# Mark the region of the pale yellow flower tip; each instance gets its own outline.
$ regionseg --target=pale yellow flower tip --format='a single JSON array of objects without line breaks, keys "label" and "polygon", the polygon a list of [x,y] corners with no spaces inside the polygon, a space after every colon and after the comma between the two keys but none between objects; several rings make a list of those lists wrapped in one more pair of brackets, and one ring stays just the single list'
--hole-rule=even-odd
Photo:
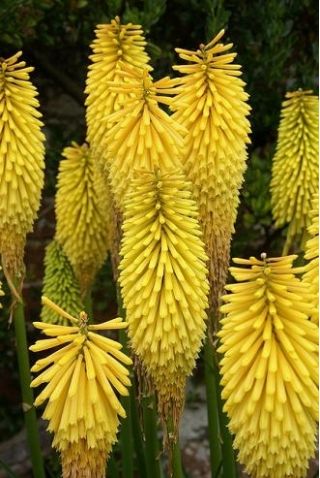
[{"label": "pale yellow flower tip", "polygon": [[[127,388],[130,384],[129,371],[123,364],[128,365],[132,363],[131,359],[121,352],[121,344],[95,332],[99,331],[123,328],[122,319],[118,318],[101,324],[89,325],[86,313],[81,312],[77,320],[47,298],[43,297],[42,302],[73,322],[77,321],[73,326],[66,326],[37,322],[33,325],[49,338],[36,341],[29,349],[35,352],[55,348],[53,353],[37,361],[31,370],[40,373],[31,383],[32,387],[46,384],[36,399],[34,405],[38,406],[47,401],[42,418],[49,421],[48,430],[54,434],[53,445],[61,452],[64,476],[68,476],[70,466],[80,478],[88,477],[90,463],[96,460],[99,471],[106,459],[116,438],[119,422],[118,415],[125,418],[125,412],[116,394],[124,396],[128,395]],[[97,474],[100,478],[105,474]]]},{"label": "pale yellow flower tip", "polygon": [[25,61],[18,61],[23,52],[19,52],[9,58],[0,60],[0,129],[1,133],[0,146],[0,164],[2,165],[0,173],[0,242],[0,251],[8,272],[15,275],[21,273],[23,268],[22,261],[26,234],[32,230],[34,221],[39,207],[44,175],[44,136],[40,129],[43,125],[40,120],[41,115],[38,109],[37,91],[30,81],[29,74],[34,68],[26,67]]},{"label": "pale yellow flower tip", "polygon": [[[183,137],[187,132],[183,127],[173,120],[171,116],[160,108],[159,103],[167,104],[172,100],[168,95],[172,89],[173,82],[167,77],[154,82],[148,71],[124,65],[119,75],[119,80],[111,84],[110,89],[117,94],[130,92],[125,105],[120,111],[114,113],[107,118],[109,127],[108,131],[102,142],[103,148],[107,151],[106,159],[110,172],[110,179],[117,206],[122,210],[125,193],[133,170],[143,168],[151,170],[158,167],[163,171],[179,166],[183,147]],[[130,78],[130,83],[125,83],[121,78]]]},{"label": "pale yellow flower tip", "polygon": [[310,213],[310,218],[311,222],[308,231],[311,237],[307,242],[305,248],[305,258],[308,262],[305,267],[305,272],[303,276],[303,280],[308,286],[313,295],[312,306],[313,304],[313,311],[311,317],[312,321],[319,324],[319,205],[318,196],[316,193],[313,197],[312,206]]},{"label": "pale yellow flower tip", "polygon": [[295,256],[268,258],[265,253],[261,259],[235,260],[242,267],[233,267],[229,270],[238,283],[228,285],[226,289],[231,292],[224,297],[225,304],[220,308],[224,315],[219,334],[221,344],[218,350],[222,355],[220,363],[221,383],[223,388],[222,397],[225,401],[224,409],[230,418],[229,427],[235,436],[234,445],[238,452],[238,458],[252,478],[273,478],[306,477],[309,459],[314,455],[316,439],[318,414],[318,327],[309,320],[313,308],[309,288],[296,275],[296,270],[292,264]]},{"label": "pale yellow flower tip", "polygon": [[102,177],[87,145],[80,146],[73,142],[71,147],[65,148],[63,152],[64,159],[60,162],[58,176],[56,202],[56,216],[57,220],[56,239],[62,246],[64,251],[73,267],[83,293],[90,287],[96,274],[105,261],[109,247],[110,199]]},{"label": "pale yellow flower tip", "polygon": [[86,104],[87,107],[86,116],[88,131],[88,140],[95,155],[98,159],[100,152],[103,156],[103,150],[101,150],[101,141],[104,137],[107,131],[107,124],[105,118],[110,114],[120,109],[124,104],[127,95],[121,94],[116,94],[110,91],[110,87],[107,81],[119,81],[121,77],[119,75],[123,65],[132,65],[138,68],[142,68],[153,69],[148,65],[149,57],[145,51],[146,42],[144,36],[141,26],[130,23],[126,25],[121,24],[118,16],[108,24],[98,25],[96,31],[96,37],[91,46],[93,53],[90,57],[92,63],[89,67],[86,90],[87,95]]},{"label": "pale yellow flower tip", "polygon": [[271,187],[273,216],[277,227],[281,227],[287,224],[288,228],[286,250],[288,250],[295,237],[300,235],[310,224],[309,214],[312,207],[312,195],[318,193],[318,181],[319,175],[318,168],[319,140],[318,97],[313,95],[311,91],[304,91],[300,90],[292,93],[287,93],[286,100],[282,103],[281,118],[278,133],[277,149],[273,161]]},{"label": "pale yellow flower tip", "polygon": [[208,288],[206,263],[207,259],[198,220],[198,210],[195,202],[191,197],[191,186],[179,170],[172,170],[166,173],[139,170],[134,175],[124,202],[123,236],[120,253],[121,257],[119,280],[128,323],[128,334],[134,351],[141,361],[157,392],[162,416],[166,417],[167,413],[173,412],[178,421],[183,402],[185,381],[187,376],[191,374],[205,334],[205,326]]},{"label": "pale yellow flower tip", "polygon": [[191,51],[179,48],[176,50],[184,64],[174,66],[173,69],[181,73],[180,85],[177,89],[177,95],[171,100],[171,107],[174,113],[172,118],[188,130],[185,140],[182,163],[188,178],[192,182],[194,195],[198,202],[208,254],[211,259],[209,265],[209,277],[212,291],[210,297],[214,300],[212,306],[216,309],[218,297],[222,292],[226,277],[229,260],[229,249],[239,202],[239,193],[243,180],[247,157],[246,146],[250,143],[249,134],[251,130],[248,116],[251,108],[248,104],[249,95],[245,92],[245,84],[241,77],[241,66],[234,63],[235,53],[230,52],[233,44],[224,44],[219,40],[223,37],[224,29],[207,45],[201,45],[197,51]]}]

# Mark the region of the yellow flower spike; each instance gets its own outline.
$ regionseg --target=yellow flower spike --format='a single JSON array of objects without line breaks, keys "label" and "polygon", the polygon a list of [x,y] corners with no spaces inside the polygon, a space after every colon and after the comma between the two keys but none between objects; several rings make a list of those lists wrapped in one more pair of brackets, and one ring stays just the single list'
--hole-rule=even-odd
[{"label": "yellow flower spike", "polygon": [[304,257],[309,261],[305,268],[305,272],[303,276],[303,280],[309,287],[310,292],[312,292],[314,297],[312,303],[314,307],[311,318],[315,323],[319,324],[319,213],[318,196],[314,194],[312,205],[312,209],[309,213],[311,218],[311,223],[307,230],[312,238],[308,240],[306,244],[305,255]]},{"label": "yellow flower spike", "polygon": [[63,248],[74,269],[75,274],[79,281],[82,292],[86,292],[91,285],[97,272],[106,258],[109,245],[109,226],[110,220],[109,197],[102,178],[93,159],[87,144],[81,146],[72,142],[72,146],[64,149],[63,154],[65,159],[61,161],[59,168],[56,202],[56,211],[57,223],[56,238]]},{"label": "yellow flower spike", "polygon": [[[78,315],[83,308],[80,292],[80,287],[70,263],[63,250],[61,245],[54,239],[47,247],[44,261],[45,265],[45,270],[43,284],[43,294],[52,298],[54,302],[61,304],[61,307],[67,311],[72,315]],[[56,323],[63,325],[67,325],[67,320],[58,313],[44,304],[41,311],[41,319],[43,322]]]},{"label": "yellow flower spike", "polygon": [[289,224],[284,252],[287,253],[294,239],[302,233],[310,224],[309,212],[312,207],[312,195],[318,193],[318,156],[319,152],[318,141],[318,130],[319,126],[318,113],[318,97],[313,95],[311,91],[298,91],[286,94],[286,99],[282,104],[281,118],[278,133],[277,149],[273,161],[271,187],[271,198],[273,215],[276,227],[280,227]]},{"label": "yellow flower spike", "polygon": [[112,189],[118,207],[122,210],[125,193],[131,173],[135,169],[144,168],[150,170],[157,168],[163,171],[173,168],[179,167],[183,145],[183,137],[186,133],[185,129],[176,122],[160,108],[159,103],[169,104],[172,100],[166,95],[171,92],[175,81],[167,77],[154,82],[147,70],[139,70],[133,67],[123,66],[123,78],[130,77],[129,87],[123,81],[118,83],[114,82],[110,89],[118,93],[128,91],[132,91],[132,96],[127,98],[126,104],[122,110],[114,113],[108,117],[108,123],[110,127],[102,143],[107,152],[106,158],[107,164],[110,169],[110,177]]},{"label": "yellow flower spike", "polygon": [[205,327],[208,287],[205,251],[198,219],[198,210],[195,202],[191,197],[191,186],[180,171],[174,170],[164,173],[139,170],[132,178],[130,187],[124,201],[124,218],[119,281],[128,323],[128,334],[134,351],[141,361],[154,385],[158,396],[160,412],[165,420],[171,412],[177,423],[183,405],[184,387],[187,376],[191,374],[205,334]]},{"label": "yellow flower spike", "polygon": [[91,46],[93,53],[90,57],[92,63],[89,67],[86,90],[87,96],[86,102],[87,110],[86,116],[88,131],[88,140],[95,156],[104,151],[101,148],[101,142],[107,131],[107,124],[106,119],[108,115],[120,109],[123,105],[127,95],[119,94],[110,91],[109,81],[122,81],[123,79],[119,74],[123,65],[132,65],[138,68],[144,67],[151,70],[151,68],[148,64],[149,58],[145,50],[146,43],[141,26],[130,23],[126,25],[121,24],[118,16],[109,24],[97,25],[96,37]]},{"label": "yellow flower spike", "polygon": [[180,79],[180,87],[176,96],[172,99],[171,106],[174,112],[173,119],[189,130],[185,140],[183,163],[188,179],[192,182],[194,195],[199,205],[201,220],[204,232],[204,238],[210,259],[209,268],[209,278],[212,290],[211,299],[214,310],[218,304],[218,298],[222,292],[225,283],[229,258],[229,249],[239,202],[239,192],[243,179],[247,155],[246,146],[249,142],[250,125],[247,117],[251,109],[247,102],[249,95],[244,91],[245,84],[241,78],[241,67],[233,63],[236,53],[229,53],[233,45],[219,42],[224,33],[224,29],[207,45],[201,45],[197,51],[176,49],[179,56],[186,64],[172,67],[183,75]]},{"label": "yellow flower spike", "polygon": [[218,334],[222,342],[218,350],[223,355],[220,363],[221,383],[223,387],[222,396],[225,401],[224,409],[230,418],[229,427],[235,438],[234,445],[238,452],[238,458],[252,478],[273,478],[306,477],[308,462],[315,452],[318,412],[318,327],[308,319],[313,310],[308,287],[297,276],[298,269],[292,267],[295,256],[268,258],[263,253],[261,261],[253,257],[248,260],[238,259],[232,260],[239,266],[229,268],[237,283],[225,286],[229,293],[223,297],[225,303],[220,309],[225,315],[221,321],[222,327]]},{"label": "yellow flower spike", "polygon": [[26,66],[25,61],[18,61],[23,52],[19,52],[7,59],[0,58],[0,166],[0,254],[2,254],[4,263],[9,274],[18,274],[22,272],[22,263],[26,234],[32,230],[34,221],[39,207],[44,175],[44,136],[40,129],[43,125],[40,120],[41,114],[38,109],[37,91],[30,81],[29,74],[34,69]]},{"label": "yellow flower spike", "polygon": [[[68,319],[73,325],[65,326],[34,321],[34,326],[51,338],[38,341],[29,349],[35,352],[60,347],[48,356],[37,361],[31,371],[42,373],[30,383],[32,387],[46,384],[34,403],[36,407],[47,401],[42,418],[49,421],[48,430],[54,434],[53,445],[61,454],[63,473],[63,478],[103,478],[105,474],[105,463],[116,437],[119,424],[118,415],[126,416],[116,394],[128,395],[126,387],[130,385],[129,372],[121,363],[128,365],[132,363],[131,359],[120,352],[121,344],[91,332],[124,328],[128,325],[119,318],[101,324],[89,325],[86,314],[81,312],[77,320],[46,297],[43,297],[42,302],[56,313],[60,313],[63,319]],[[98,337],[104,346],[102,347],[94,337]]]}]

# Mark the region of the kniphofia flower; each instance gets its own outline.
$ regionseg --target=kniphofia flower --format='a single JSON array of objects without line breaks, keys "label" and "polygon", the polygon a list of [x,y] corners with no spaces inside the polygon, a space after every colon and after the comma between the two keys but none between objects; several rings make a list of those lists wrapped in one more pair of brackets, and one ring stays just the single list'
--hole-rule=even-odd
[{"label": "kniphofia flower", "polygon": [[230,418],[229,427],[235,438],[234,445],[238,452],[239,461],[244,464],[249,474],[254,478],[301,478],[306,476],[309,460],[315,452],[318,412],[318,327],[309,320],[312,309],[308,287],[298,278],[292,264],[296,256],[291,256],[267,259],[264,253],[261,260],[252,257],[248,260],[244,259],[234,259],[234,263],[242,267],[231,267],[230,272],[238,283],[225,286],[226,290],[231,292],[224,296],[225,305],[220,308],[225,315],[221,322],[222,328],[218,334],[221,339],[221,345],[218,351],[224,355],[220,363],[223,389],[222,397],[225,401],[224,409]]},{"label": "kniphofia flower", "polygon": [[120,109],[123,105],[125,96],[110,91],[109,81],[123,81],[123,78],[119,75],[122,65],[132,65],[138,68],[143,68],[152,69],[148,65],[149,58],[145,50],[146,43],[141,26],[130,23],[125,25],[121,24],[118,16],[109,24],[97,25],[96,37],[91,46],[93,53],[90,57],[92,63],[89,68],[86,91],[87,95],[86,104],[87,108],[86,115],[88,132],[87,135],[90,146],[95,156],[99,159],[99,153],[103,156],[104,152],[101,148],[101,142],[107,131],[107,119],[108,115]]},{"label": "kniphofia flower", "polygon": [[[55,239],[47,246],[44,261],[45,267],[42,292],[44,296],[50,297],[53,302],[60,304],[61,308],[73,316],[78,316],[80,312],[84,308],[82,303],[79,283],[74,273],[73,269],[60,244]],[[42,322],[55,323],[62,325],[68,325],[68,320],[66,319],[50,307],[44,304],[41,311],[41,318]]]},{"label": "kniphofia flower", "polygon": [[60,162],[56,200],[56,213],[57,221],[56,238],[63,248],[73,267],[80,284],[82,291],[86,291],[91,285],[97,272],[106,258],[109,245],[109,233],[110,213],[109,196],[102,177],[87,145],[80,146],[73,142],[71,147],[65,148],[63,152],[65,159]]},{"label": "kniphofia flower", "polygon": [[200,46],[197,52],[176,48],[181,59],[188,63],[172,67],[182,74],[177,96],[172,99],[171,107],[175,112],[172,118],[188,130],[182,161],[186,173],[193,186],[194,196],[199,204],[200,216],[204,232],[204,237],[209,257],[209,277],[212,289],[211,298],[213,308],[217,308],[217,301],[225,283],[228,264],[231,235],[234,231],[234,226],[239,200],[239,192],[243,179],[247,155],[246,146],[249,142],[250,125],[247,117],[251,108],[247,105],[248,95],[244,90],[245,84],[241,78],[240,66],[233,63],[236,53],[231,53],[232,44],[224,44],[219,41],[225,33],[223,29],[209,44]]},{"label": "kniphofia flower", "polygon": [[129,395],[126,387],[130,385],[129,372],[123,364],[130,365],[132,360],[120,351],[122,346],[117,342],[100,334],[102,331],[122,329],[128,325],[119,318],[95,325],[89,324],[86,313],[81,312],[78,319],[70,315],[44,296],[43,303],[69,321],[70,325],[66,326],[34,322],[34,326],[49,338],[40,340],[30,347],[33,352],[46,351],[54,348],[54,352],[36,362],[31,371],[40,373],[31,383],[32,388],[46,384],[35,400],[35,407],[47,402],[42,417],[49,422],[48,430],[54,434],[53,445],[61,454],[63,473],[63,478],[103,478],[105,474],[105,465],[107,457],[116,438],[119,422],[118,416],[125,417],[125,412],[116,394]]},{"label": "kniphofia flower", "polygon": [[318,170],[319,140],[318,130],[319,126],[318,113],[318,97],[313,95],[311,91],[304,91],[300,90],[286,94],[286,99],[282,104],[281,118],[278,133],[277,149],[273,161],[271,187],[271,198],[273,215],[276,227],[288,225],[287,238],[284,253],[288,251],[294,239],[302,233],[310,224],[309,212],[312,208],[312,194],[318,194],[318,186],[319,174]]},{"label": "kniphofia flower", "polygon": [[41,115],[38,109],[37,91],[30,81],[29,74],[34,69],[26,66],[25,61],[18,61],[23,52],[19,52],[7,59],[0,58],[0,253],[7,270],[10,273],[16,274],[22,272],[22,263],[26,234],[31,231],[39,206],[44,174],[44,136],[40,129],[43,125],[40,120]]},{"label": "kniphofia flower", "polygon": [[138,170],[134,176],[124,202],[124,217],[119,280],[128,323],[128,334],[134,351],[144,366],[156,389],[160,405],[160,410],[165,419],[170,412],[178,419],[182,407],[186,377],[191,374],[205,334],[205,327],[208,287],[205,251],[198,219],[198,208],[191,196],[191,185],[179,170],[171,170],[165,173]]},{"label": "kniphofia flower", "polygon": [[160,108],[159,103],[168,104],[172,101],[166,94],[171,91],[174,81],[167,77],[154,82],[148,71],[123,66],[122,76],[129,79],[126,83],[122,81],[118,83],[114,82],[110,89],[118,94],[122,93],[127,95],[126,103],[124,108],[108,117],[109,130],[102,144],[107,152],[107,164],[110,169],[110,179],[112,188],[118,207],[122,208],[125,192],[133,169],[145,168],[149,170],[159,167],[162,171],[178,167],[180,163],[183,144],[183,135],[187,132],[165,112]]}]

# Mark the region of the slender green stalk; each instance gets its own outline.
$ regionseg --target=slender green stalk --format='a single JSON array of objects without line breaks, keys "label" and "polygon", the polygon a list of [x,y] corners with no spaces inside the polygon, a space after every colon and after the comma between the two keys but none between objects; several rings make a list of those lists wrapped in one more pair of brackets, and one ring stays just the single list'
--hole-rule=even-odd
[{"label": "slender green stalk", "polygon": [[147,459],[144,444],[140,422],[139,418],[137,402],[136,398],[136,392],[135,383],[133,380],[132,388],[130,391],[131,407],[132,429],[134,441],[134,446],[137,458],[137,462],[139,471],[139,478],[148,478],[146,461]]},{"label": "slender green stalk", "polygon": [[205,380],[207,404],[209,439],[210,454],[211,476],[213,478],[217,478],[220,474],[222,456],[221,449],[221,439],[219,421],[217,393],[218,385],[216,381],[216,377],[214,367],[214,359],[213,348],[207,337],[204,348],[204,360]]},{"label": "slender green stalk", "polygon": [[[220,385],[217,389],[217,393],[219,416],[220,428],[221,432],[222,444],[223,468],[223,478],[237,478],[235,459],[233,447],[233,440],[228,428],[228,419],[227,415],[223,411],[223,401],[221,397],[221,389]],[[216,381],[219,383],[219,373],[217,365],[215,368]]]},{"label": "slender green stalk", "polygon": [[[126,412],[127,418],[121,422],[120,440],[119,441],[122,454],[122,458],[121,460],[123,472],[122,474],[123,478],[133,478],[134,474],[134,452],[133,439],[132,420],[131,403],[130,396],[122,397],[122,404]],[[123,346],[123,352],[126,353],[128,348],[127,345],[127,338],[125,330],[119,330],[119,336],[120,342]],[[119,313],[121,309],[119,304]],[[129,393],[132,393],[131,389]]]},{"label": "slender green stalk", "polygon": [[178,437],[176,437],[176,440],[173,440],[173,422],[172,418],[167,420],[167,430],[169,442],[170,450],[170,455],[171,463],[168,465],[171,467],[172,475],[169,475],[173,478],[184,478],[184,475],[182,463],[180,446]]},{"label": "slender green stalk", "polygon": [[45,478],[44,468],[39,436],[36,413],[33,404],[34,399],[32,389],[30,388],[31,378],[28,351],[24,311],[24,307],[22,302],[18,302],[14,311],[13,318],[16,340],[20,382],[22,398],[23,403],[22,404],[24,413],[28,443],[30,451],[33,470],[33,474],[35,478]]},{"label": "slender green stalk", "polygon": [[119,474],[117,464],[113,455],[112,453],[110,457],[109,457],[107,466],[108,476],[110,478],[119,478]]},{"label": "slender green stalk", "polygon": [[145,396],[142,400],[144,426],[145,438],[146,460],[147,469],[148,473],[148,477],[153,478],[161,478],[161,473],[159,455],[160,452],[159,447],[159,442],[157,434],[157,417],[155,397],[153,396]]}]

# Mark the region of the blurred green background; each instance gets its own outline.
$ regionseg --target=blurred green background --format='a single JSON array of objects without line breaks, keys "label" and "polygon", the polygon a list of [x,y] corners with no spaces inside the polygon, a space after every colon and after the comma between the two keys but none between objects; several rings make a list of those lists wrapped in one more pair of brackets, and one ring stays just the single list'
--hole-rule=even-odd
[{"label": "blurred green background", "polygon": [[[171,66],[177,61],[174,47],[196,49],[199,44],[210,40],[221,28],[226,27],[225,40],[233,43],[238,55],[237,61],[243,66],[243,77],[246,82],[252,108],[252,143],[249,149],[248,164],[233,244],[233,255],[249,256],[265,251],[271,254],[280,255],[285,231],[275,230],[272,225],[269,189],[271,162],[275,146],[281,103],[286,91],[300,88],[318,90],[318,6],[316,0],[133,0],[0,0],[0,56],[5,57],[23,49],[24,59],[35,68],[32,78],[38,89],[47,140],[46,183],[40,212],[34,233],[29,236],[26,253],[27,274],[25,288],[28,303],[27,316],[29,322],[38,317],[43,269],[43,255],[45,246],[54,235],[54,204],[55,182],[61,150],[73,140],[83,142],[85,135],[84,87],[95,24],[107,22],[116,15],[120,15],[123,22],[140,23],[145,30],[155,78],[172,73]],[[0,441],[19,429],[21,420],[12,329],[8,329],[7,320],[0,320],[0,370],[3,391],[0,395]],[[94,291],[95,314],[113,315],[116,309],[110,266],[108,261],[99,276]],[[9,302],[6,298],[4,309],[0,313],[5,318],[9,312]],[[32,329],[30,324],[29,334],[32,341]]]}]

